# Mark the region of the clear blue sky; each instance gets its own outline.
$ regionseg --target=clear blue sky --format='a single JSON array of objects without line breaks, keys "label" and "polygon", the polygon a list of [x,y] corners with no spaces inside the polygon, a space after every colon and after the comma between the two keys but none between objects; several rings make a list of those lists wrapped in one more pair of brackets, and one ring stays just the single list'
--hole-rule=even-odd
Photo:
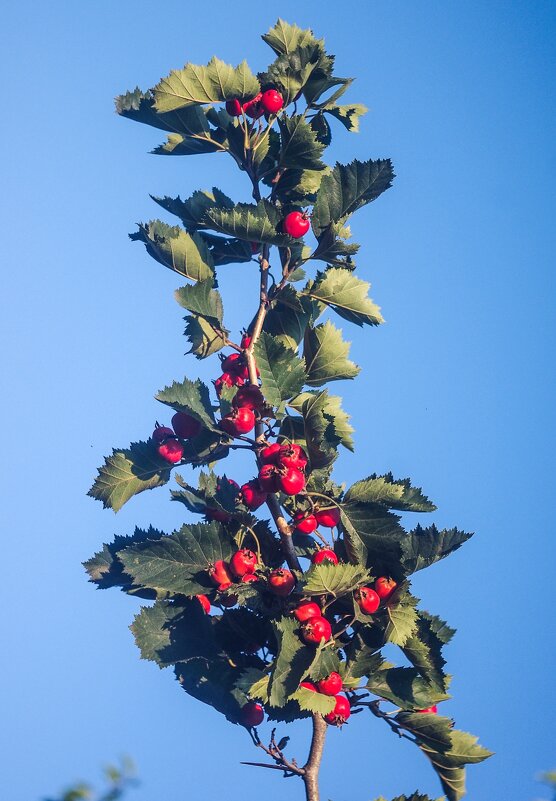
[{"label": "clear blue sky", "polygon": [[[398,176],[393,189],[355,219],[354,235],[363,244],[359,263],[388,322],[377,331],[348,330],[363,375],[355,382],[338,384],[357,429],[357,455],[343,457],[337,473],[348,482],[374,471],[412,476],[438,504],[435,522],[477,531],[477,536],[456,555],[417,577],[416,590],[425,607],[459,628],[447,651],[455,695],[445,709],[498,755],[468,772],[472,801],[527,801],[540,794],[533,775],[556,764],[553,730],[554,674],[554,325],[556,5],[552,2],[375,2],[222,2],[19,2],[3,10],[0,56],[3,79],[2,172],[2,295],[3,539],[1,705],[2,796],[10,801],[35,801],[75,778],[96,778],[101,763],[125,752],[136,758],[143,784],[129,801],[176,801],[220,797],[248,801],[301,797],[301,788],[237,763],[256,756],[247,735],[180,691],[170,672],[140,661],[128,628],[138,604],[123,594],[95,591],[79,565],[104,541],[151,523],[170,530],[182,523],[183,509],[168,502],[167,488],[139,497],[116,516],[85,496],[96,468],[109,448],[149,434],[155,417],[165,416],[151,395],[171,379],[215,373],[216,366],[184,359],[181,311],[171,298],[178,281],[126,238],[134,223],[158,214],[147,194],[183,194],[215,183],[240,200],[247,196],[230,166],[216,156],[176,159],[147,155],[162,138],[157,131],[116,118],[112,96],[138,84],[145,89],[187,60],[203,63],[214,53],[234,64],[245,56],[255,69],[267,65],[271,52],[258,38],[279,15],[324,35],[342,74],[358,77],[349,97],[370,107],[357,137],[338,129],[331,158],[392,157]],[[415,790],[440,795],[434,774],[413,746],[396,740],[379,722],[360,716],[342,732],[332,731],[322,777],[324,799],[362,801]],[[231,326],[240,326],[256,299],[242,266],[232,266],[222,280]],[[307,735],[303,723],[293,730],[292,754],[303,755]],[[353,749],[357,762],[352,773],[346,768]]]}]

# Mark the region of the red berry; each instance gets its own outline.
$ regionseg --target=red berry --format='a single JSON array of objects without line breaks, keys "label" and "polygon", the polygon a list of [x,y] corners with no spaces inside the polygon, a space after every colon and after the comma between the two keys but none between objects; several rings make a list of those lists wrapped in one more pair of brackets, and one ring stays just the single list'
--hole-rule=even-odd
[{"label": "red berry", "polygon": [[252,551],[248,549],[241,549],[234,553],[230,561],[230,567],[232,572],[236,578],[240,578],[247,574],[254,574],[257,564],[257,555]]},{"label": "red berry", "polygon": [[174,439],[167,439],[158,446],[157,450],[160,456],[167,461],[173,464],[179,463],[182,459],[184,449],[181,443]]},{"label": "red berry", "polygon": [[243,706],[240,713],[240,724],[248,728],[251,728],[260,725],[264,719],[264,709],[259,703],[249,702]]},{"label": "red berry", "polygon": [[393,592],[397,588],[397,583],[392,579],[388,577],[379,577],[374,584],[374,589],[377,594],[381,600],[386,600]]},{"label": "red berry", "polygon": [[229,570],[229,566],[227,562],[223,560],[218,560],[208,568],[208,573],[214,584],[218,586],[219,590],[221,590],[222,585],[228,584],[228,587],[232,582],[232,576]]},{"label": "red berry", "polygon": [[242,583],[255,582],[259,581],[259,579],[256,575],[252,573],[247,573],[249,574],[246,574],[241,577],[241,581]]},{"label": "red berry", "polygon": [[241,495],[243,502],[248,508],[251,511],[255,511],[266,502],[268,493],[260,488],[258,480],[254,479],[241,486]]},{"label": "red berry", "polygon": [[188,439],[197,436],[200,432],[202,428],[202,424],[195,418],[188,414],[181,412],[177,412],[172,418],[172,425],[175,432],[180,439]]},{"label": "red berry", "polygon": [[[220,604],[225,608],[230,608],[234,606],[238,603],[238,596],[232,593],[223,596],[218,599]],[[222,585],[218,588],[220,592],[226,592],[231,585]]]},{"label": "red berry", "polygon": [[231,519],[231,515],[227,512],[223,510],[215,508],[207,507],[205,513],[207,520],[211,521],[215,521],[225,523],[229,522]]},{"label": "red berry", "polygon": [[363,613],[368,614],[372,614],[377,611],[380,605],[380,598],[374,590],[368,587],[360,587],[354,594],[355,599]]},{"label": "red berry", "polygon": [[313,617],[304,622],[301,628],[301,635],[303,640],[308,644],[319,644],[322,640],[326,641],[330,640],[332,634],[330,622],[321,616],[318,617]]},{"label": "red berry", "polygon": [[351,712],[351,709],[349,701],[345,696],[337,695],[334,709],[324,717],[327,723],[338,726],[342,726],[350,716]]},{"label": "red berry", "polygon": [[[241,340],[241,348],[246,349],[251,345],[252,338],[248,333],[244,333]],[[256,253],[260,246],[259,243],[251,243],[252,247],[255,246],[255,251]]]},{"label": "red berry", "polygon": [[298,444],[287,444],[281,446],[278,456],[278,463],[283,466],[293,467],[299,470],[302,470],[307,466],[308,460],[304,450]]},{"label": "red berry", "polygon": [[318,510],[315,512],[315,516],[319,525],[331,528],[337,526],[340,520],[340,511],[338,507],[333,507],[326,509]]},{"label": "red berry", "polygon": [[310,224],[307,215],[299,211],[293,211],[286,215],[283,221],[283,228],[284,232],[294,238],[301,238],[309,230]]},{"label": "red berry", "polygon": [[152,439],[157,443],[162,443],[166,438],[171,438],[175,439],[175,432],[170,428],[162,426],[157,426],[154,430],[152,435]]},{"label": "red berry", "polygon": [[258,93],[253,99],[247,102],[243,105],[243,109],[245,114],[253,119],[257,119],[261,117],[264,113],[264,109],[261,104],[262,93]]},{"label": "red berry", "polygon": [[232,353],[223,359],[222,364],[222,371],[231,374],[233,374],[237,372],[241,372],[244,362],[242,355],[238,353]]},{"label": "red berry", "polygon": [[317,527],[317,522],[316,517],[312,514],[307,514],[303,512],[299,512],[294,515],[293,523],[296,531],[302,533],[309,534],[315,531]]},{"label": "red berry", "polygon": [[281,597],[285,597],[290,594],[294,587],[296,582],[294,575],[289,570],[282,568],[274,569],[269,575],[268,582],[269,587],[273,593]]},{"label": "red berry", "polygon": [[322,611],[320,607],[317,603],[310,601],[302,601],[293,611],[293,616],[300,622],[304,622],[309,619],[322,616]]},{"label": "red berry", "polygon": [[224,387],[230,387],[234,386],[234,377],[228,373],[223,373],[214,383],[217,394],[220,396],[221,392]]},{"label": "red berry", "polygon": [[326,563],[337,565],[339,561],[337,556],[334,551],[328,548],[321,548],[313,554],[311,558],[311,562],[316,565]]},{"label": "red berry", "polygon": [[286,495],[296,495],[304,489],[305,485],[305,477],[302,472],[294,468],[286,468],[279,473],[279,487]]},{"label": "red berry", "polygon": [[274,492],[278,491],[279,485],[278,481],[280,477],[280,475],[276,467],[271,464],[263,464],[258,475],[258,480],[262,489],[267,492]]},{"label": "red berry", "polygon": [[235,408],[220,421],[220,428],[233,437],[249,433],[255,427],[255,416],[253,411],[245,406],[239,409]]},{"label": "red berry", "polygon": [[[250,242],[250,248],[253,255],[259,252],[260,250],[261,244],[257,242]],[[247,347],[249,346],[244,346]]]},{"label": "red berry", "polygon": [[256,386],[252,385],[248,385],[239,389],[234,397],[232,402],[235,407],[242,408],[249,408],[253,410],[260,410],[264,405],[264,397],[260,389]]},{"label": "red berry", "polygon": [[207,596],[202,594],[199,594],[195,596],[198,600],[201,606],[206,614],[209,614],[211,606],[210,602]]},{"label": "red berry", "polygon": [[260,453],[260,457],[261,461],[265,464],[276,464],[279,455],[282,447],[279,443],[274,443],[269,445],[262,449]]},{"label": "red berry", "polygon": [[229,115],[234,117],[241,116],[242,112],[242,105],[238,99],[233,99],[227,101],[225,105],[226,110]]},{"label": "red berry", "polygon": [[302,687],[312,692],[317,692],[317,688],[313,682],[309,681],[304,681],[300,683],[300,687]]},{"label": "red berry", "polygon": [[341,691],[343,684],[342,678],[338,672],[332,672],[329,676],[317,682],[317,687],[319,692],[330,696],[335,696]]},{"label": "red berry", "polygon": [[436,714],[438,710],[437,705],[434,705],[430,707],[425,709],[417,710],[416,711],[420,713],[425,713]]},{"label": "red berry", "polygon": [[269,89],[262,94],[261,103],[265,112],[275,114],[284,106],[283,98],[280,92],[275,89]]}]

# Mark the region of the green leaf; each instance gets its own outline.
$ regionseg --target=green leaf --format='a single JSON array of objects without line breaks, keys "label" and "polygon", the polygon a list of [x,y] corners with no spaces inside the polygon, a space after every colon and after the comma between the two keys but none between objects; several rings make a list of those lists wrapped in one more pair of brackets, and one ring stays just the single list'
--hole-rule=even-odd
[{"label": "green leaf", "polygon": [[406,641],[403,648],[404,654],[424,679],[442,690],[446,691],[446,677],[443,670],[446,663],[442,655],[442,648],[452,637],[455,631],[438,617],[429,615],[419,610],[415,631]]},{"label": "green leaf", "polygon": [[174,295],[179,305],[196,315],[202,317],[220,331],[226,333],[222,327],[223,311],[223,307],[222,298],[219,292],[213,288],[213,280],[200,281],[195,284],[182,287],[176,290]]},{"label": "green leaf", "polygon": [[309,87],[315,77],[321,77],[326,73],[330,73],[333,65],[333,58],[328,56],[323,49],[322,42],[313,39],[313,41],[300,45],[290,52],[280,54],[269,67],[266,73],[259,75],[262,84],[273,83],[278,87],[284,98],[285,107],[294,101],[301,91],[306,89],[310,91]]},{"label": "green leaf", "polygon": [[444,751],[450,748],[451,744],[451,738],[452,722],[450,718],[445,717],[430,713],[408,712],[403,711],[397,714],[394,718],[404,729],[410,732],[419,739],[421,743],[426,745],[435,751]]},{"label": "green leaf", "polygon": [[205,190],[197,190],[187,199],[164,197],[160,198],[151,195],[152,199],[168,212],[180,218],[186,229],[193,230],[206,227],[204,220],[206,213],[209,209],[218,207],[232,209],[234,205],[233,201],[214,186],[212,192]]},{"label": "green leaf", "polygon": [[472,533],[464,532],[455,528],[439,530],[435,525],[425,528],[419,525],[411,531],[402,545],[403,553],[402,559],[404,567],[409,574],[429,566],[449,555],[460,547],[465,542],[472,537]]},{"label": "green leaf", "polygon": [[253,261],[253,254],[249,243],[235,238],[223,237],[202,231],[199,234],[208,247],[215,266],[219,266],[231,263],[243,263]]},{"label": "green leaf", "polygon": [[332,267],[323,272],[318,273],[315,281],[308,284],[303,291],[304,294],[325,304],[333,309],[343,318],[360,326],[364,324],[377,325],[384,321],[379,308],[368,296],[369,283],[356,277],[353,271],[343,268]]},{"label": "green leaf", "polygon": [[249,242],[254,242],[288,246],[293,242],[292,238],[287,235],[281,233],[277,230],[281,220],[281,215],[277,208],[267,201],[263,200],[256,204],[237,203],[233,209],[218,208],[208,209],[206,216],[207,224],[212,228],[224,234]]},{"label": "green leaf", "polygon": [[184,412],[192,416],[210,430],[216,431],[217,427],[210,400],[209,390],[207,386],[198,379],[194,381],[185,378],[182,382],[174,382],[169,386],[158,392],[155,399],[169,406],[176,411]]},{"label": "green leaf", "polygon": [[312,302],[309,298],[303,298],[291,287],[287,286],[280,294],[280,300],[274,302],[265,319],[264,330],[275,337],[286,346],[295,350],[304,337],[307,325],[318,316],[318,309],[317,304]]},{"label": "green leaf", "polygon": [[350,501],[341,505],[341,525],[348,554],[351,561],[364,563],[373,568],[376,575],[400,574],[401,544],[402,540],[407,536],[397,516],[374,505]]},{"label": "green leaf", "polygon": [[191,595],[202,593],[213,586],[207,572],[208,567],[219,560],[228,560],[233,552],[231,543],[219,524],[214,522],[207,524],[196,524],[184,525],[176,532],[155,542],[138,543],[121,551],[120,558],[127,573],[132,576],[135,583],[163,592]]},{"label": "green leaf", "polygon": [[198,359],[204,359],[213,354],[219,352],[222,348],[226,346],[226,332],[216,330],[202,317],[195,315],[185,316],[186,325],[184,333],[191,345],[190,352]]},{"label": "green leaf", "polygon": [[227,719],[234,723],[238,722],[241,708],[247,700],[244,694],[236,689],[240,674],[240,669],[234,666],[225,658],[210,660],[203,658],[177,664],[175,670],[176,677],[185,691],[193,697],[213,707],[222,714],[226,715]]},{"label": "green leaf", "polygon": [[[411,796],[403,795],[398,796],[395,798],[391,801],[435,801],[427,795],[416,792],[409,795]],[[387,801],[382,795],[380,798],[376,799],[376,801]],[[437,801],[444,801],[444,797],[440,798],[435,800]]]},{"label": "green leaf", "polygon": [[313,44],[317,42],[311,29],[302,29],[294,24],[290,24],[279,18],[276,23],[266,34],[261,37],[274,51],[278,55],[290,53],[302,46],[309,44]]},{"label": "green leaf", "polygon": [[301,416],[286,416],[281,425],[280,434],[303,446],[308,454],[311,470],[327,467],[336,459],[338,446],[341,440],[336,431],[335,424],[330,412],[330,398],[326,390],[315,393],[302,393]]},{"label": "green leaf", "polygon": [[415,668],[401,667],[385,667],[370,676],[365,688],[374,694],[393,703],[403,709],[419,710],[428,708],[433,705],[448,699],[448,695],[422,678]]},{"label": "green leaf", "polygon": [[405,645],[415,631],[418,621],[416,606],[417,600],[408,593],[404,591],[396,590],[389,600],[384,610],[386,620],[385,637],[388,642],[391,642],[401,647]]},{"label": "green leaf", "polygon": [[178,156],[197,155],[217,152],[223,150],[219,143],[211,139],[209,135],[199,136],[183,136],[177,133],[172,133],[167,136],[167,140],[163,144],[156,147],[150,152],[155,155],[172,156]]},{"label": "green leaf", "polygon": [[330,114],[343,124],[346,129],[351,132],[359,132],[359,118],[367,112],[368,108],[362,104],[333,105],[328,106],[324,109],[324,113]]},{"label": "green leaf", "polygon": [[329,421],[332,428],[330,435],[330,442],[341,444],[348,449],[354,451],[354,445],[352,437],[354,430],[349,421],[349,416],[341,407],[342,397],[329,395],[327,392],[310,391],[301,393],[295,398],[291,399],[289,405],[293,408],[299,411],[303,411],[303,404],[308,400],[320,396],[322,402],[321,406],[322,414],[325,420]]},{"label": "green leaf", "polygon": [[131,628],[142,659],[153,661],[162,668],[196,657],[214,657],[218,654],[214,641],[210,616],[206,615],[199,602],[195,599],[190,602],[177,605],[168,601],[157,601],[152,607],[142,607],[140,612],[135,618]]},{"label": "green leaf", "polygon": [[325,715],[332,711],[335,705],[335,698],[322,693],[309,690],[303,687],[299,687],[292,697],[299,705],[300,709],[314,713]]},{"label": "green leaf", "polygon": [[214,278],[214,263],[208,247],[202,237],[196,233],[190,234],[176,226],[172,227],[160,221],[156,220],[148,223],[139,225],[139,231],[129,235],[133,241],[142,241],[145,245],[148,253],[157,261],[177,273],[196,282]]},{"label": "green leaf", "polygon": [[298,394],[305,382],[305,366],[303,360],[298,358],[294,350],[286,347],[269,334],[263,331],[254,348],[255,359],[261,375],[262,391],[267,402],[274,407],[280,406],[281,402]]},{"label": "green leaf", "polygon": [[440,779],[442,787],[449,801],[459,801],[466,794],[464,765],[482,762],[493,754],[478,744],[475,736],[459,730],[452,730],[450,734],[450,748],[439,752],[425,742],[419,741],[418,745],[431,762]]},{"label": "green leaf", "polygon": [[390,159],[362,162],[355,160],[348,165],[336,164],[331,174],[325,177],[321,184],[313,211],[312,220],[313,230],[317,236],[332,223],[337,223],[343,220],[361,207],[371,202],[377,198],[392,185],[394,174]]},{"label": "green leaf", "polygon": [[98,475],[87,495],[103,502],[104,508],[111,508],[116,512],[132,497],[140,492],[167,484],[170,477],[170,468],[167,461],[162,459],[157,452],[152,441],[132,443],[128,449],[114,449],[111,456],[106,457],[104,464],[98,470]]},{"label": "green leaf", "polygon": [[303,677],[307,672],[314,657],[314,649],[304,645],[298,634],[299,624],[294,619],[284,617],[272,623],[278,645],[278,653],[271,672],[269,697],[272,706],[283,707],[291,696],[296,692]]},{"label": "green leaf", "polygon": [[196,104],[220,102],[236,98],[248,100],[254,97],[260,90],[260,84],[244,60],[235,68],[213,56],[206,67],[189,63],[182,69],[173,71],[154,88],[155,107],[158,112],[166,112]]},{"label": "green leaf", "polygon": [[137,87],[134,91],[126,93],[116,98],[115,103],[117,113],[122,116],[163,130],[177,133],[189,138],[193,136],[207,136],[211,130],[206,116],[200,107],[191,107],[166,113],[158,113],[154,106],[154,98],[151,91],[144,93]]},{"label": "green leaf", "polygon": [[368,571],[362,565],[342,564],[324,564],[312,565],[304,575],[303,582],[303,594],[308,595],[321,595],[328,594],[334,597],[339,597],[351,592],[363,584],[368,578]]},{"label": "green leaf", "polygon": [[379,505],[384,507],[403,511],[424,512],[434,511],[436,507],[422,492],[420,488],[412,487],[409,478],[395,480],[391,472],[382,476],[372,475],[353,484],[347,491],[344,497],[345,502],[360,502]]},{"label": "green leaf", "polygon": [[309,674],[309,678],[314,682],[327,677],[333,672],[339,672],[341,661],[338,652],[325,645],[321,645],[317,649],[314,659],[310,667]]},{"label": "green leaf", "polygon": [[129,594],[152,599],[154,593],[142,591],[133,586],[131,577],[124,572],[123,565],[118,556],[119,551],[132,544],[149,540],[159,540],[165,533],[150,526],[145,530],[136,527],[133,535],[127,536],[116,535],[113,543],[103,544],[102,549],[87,560],[83,564],[89,576],[89,580],[100,589],[118,587]]},{"label": "green leaf", "polygon": [[307,378],[306,383],[312,386],[321,386],[329,381],[351,379],[358,375],[361,369],[347,358],[349,352],[350,344],[342,339],[341,331],[328,321],[313,328],[308,326],[305,334],[304,343],[304,357],[306,362]]},{"label": "green leaf", "polygon": [[346,241],[351,235],[350,231],[341,223],[331,224],[317,236],[318,246],[312,254],[310,258],[326,262],[331,265],[353,269],[354,265],[352,258],[358,251],[360,246],[355,243],[350,243]]},{"label": "green leaf", "polygon": [[281,169],[289,168],[307,170],[323,170],[326,166],[321,160],[322,155],[325,145],[319,142],[315,133],[302,114],[290,117],[286,116],[278,118],[281,133],[282,145],[280,153],[279,165]]}]

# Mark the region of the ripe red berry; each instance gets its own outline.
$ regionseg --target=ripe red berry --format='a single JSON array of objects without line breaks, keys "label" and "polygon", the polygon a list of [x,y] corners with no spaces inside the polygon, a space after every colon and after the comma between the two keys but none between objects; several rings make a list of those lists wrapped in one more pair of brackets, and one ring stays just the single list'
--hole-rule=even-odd
[{"label": "ripe red berry", "polygon": [[328,548],[322,548],[313,553],[311,558],[311,562],[316,565],[326,563],[330,564],[337,565],[339,561],[337,556],[334,551]]},{"label": "ripe red berry", "polygon": [[313,682],[309,681],[304,681],[300,683],[300,687],[302,687],[312,692],[317,692],[317,688]]},{"label": "ripe red berry", "polygon": [[255,582],[259,581],[259,580],[258,576],[252,573],[247,573],[249,574],[246,574],[241,577],[241,581],[242,583]]},{"label": "ripe red berry", "polygon": [[261,461],[265,464],[276,464],[281,450],[281,445],[278,443],[272,443],[261,450],[260,456]]},{"label": "ripe red berry", "polygon": [[240,713],[240,724],[248,728],[251,728],[260,725],[264,719],[264,709],[259,703],[249,702],[243,706]]},{"label": "ripe red berry", "polygon": [[300,471],[294,468],[286,468],[279,472],[279,487],[286,495],[296,495],[304,489],[306,483],[304,474]]},{"label": "ripe red berry", "polygon": [[281,597],[285,597],[289,595],[293,589],[296,583],[294,575],[288,570],[284,568],[279,568],[274,570],[269,574],[268,581],[269,587],[273,593]]},{"label": "ripe red berry", "polygon": [[228,587],[232,582],[232,576],[230,572],[228,563],[223,560],[218,560],[208,568],[208,573],[213,583],[218,586],[219,590],[221,590],[222,585],[228,584]]},{"label": "ripe red berry", "polygon": [[210,611],[211,605],[209,600],[207,596],[202,594],[199,594],[195,596],[198,600],[205,613],[208,614]]},{"label": "ripe red berry", "polygon": [[171,438],[175,439],[175,432],[171,428],[162,426],[157,426],[154,430],[152,435],[152,439],[157,443],[162,443],[166,438]]},{"label": "ripe red berry", "polygon": [[235,436],[242,435],[250,432],[255,427],[255,416],[253,411],[245,406],[239,409],[235,408],[220,421],[220,428],[230,435]]},{"label": "ripe red berry", "polygon": [[175,439],[167,439],[158,446],[157,451],[161,457],[170,463],[175,464],[182,460],[184,449],[182,444]]},{"label": "ripe red berry", "polygon": [[294,238],[301,238],[309,230],[310,224],[307,215],[299,211],[293,211],[286,215],[283,221],[283,228],[284,232]]},{"label": "ripe red berry", "polygon": [[267,492],[274,492],[278,491],[279,487],[278,481],[280,477],[278,470],[273,464],[263,464],[258,475],[258,480],[262,489]]},{"label": "ripe red berry", "polygon": [[293,522],[296,531],[302,533],[309,534],[315,531],[317,527],[317,522],[316,517],[312,514],[307,514],[303,512],[299,512],[294,515]]},{"label": "ripe red berry", "polygon": [[417,712],[421,713],[425,713],[436,714],[438,710],[437,705],[434,705],[425,709],[417,710]]},{"label": "ripe red berry", "polygon": [[262,94],[261,103],[265,112],[275,114],[284,106],[283,98],[280,92],[275,89],[269,89]]},{"label": "ripe red berry", "polygon": [[264,113],[264,109],[261,104],[262,93],[258,93],[253,99],[247,102],[243,105],[243,109],[246,115],[253,119],[257,119],[261,117]]},{"label": "ripe red berry", "polygon": [[[241,348],[246,349],[251,345],[252,337],[248,333],[244,333],[241,340]],[[255,252],[257,252],[260,246],[259,243],[251,243],[255,248]]]},{"label": "ripe red berry", "polygon": [[229,115],[234,117],[241,116],[242,112],[242,105],[238,99],[233,99],[227,101],[225,105],[226,110]]},{"label": "ripe red berry", "polygon": [[222,368],[223,372],[233,374],[242,370],[244,362],[242,355],[238,353],[232,353],[223,359],[222,364]]},{"label": "ripe red berry", "polygon": [[223,373],[220,377],[216,379],[214,383],[217,394],[220,396],[221,392],[224,387],[230,387],[234,386],[234,377],[228,373]]},{"label": "ripe red berry", "polygon": [[244,504],[252,511],[256,510],[265,503],[268,495],[268,493],[260,488],[258,480],[254,479],[241,486],[241,496]]},{"label": "ripe red berry", "polygon": [[181,412],[177,412],[172,418],[172,425],[176,435],[182,439],[188,439],[197,436],[200,432],[202,428],[202,424],[195,418],[188,414]]},{"label": "ripe red berry", "polygon": [[278,457],[278,463],[283,466],[293,467],[299,470],[302,470],[307,466],[308,460],[304,450],[299,445],[291,443],[291,444],[282,445]]},{"label": "ripe red berry", "polygon": [[397,583],[392,579],[388,577],[378,577],[374,583],[374,589],[377,594],[381,600],[386,600],[393,592],[397,588]]},{"label": "ripe red berry", "polygon": [[317,603],[310,601],[302,601],[293,611],[294,617],[300,622],[304,622],[312,618],[322,616],[322,611],[320,607]]},{"label": "ripe red berry", "polygon": [[337,526],[340,520],[340,511],[338,507],[333,507],[326,509],[318,510],[315,512],[315,516],[319,525],[331,528]]},{"label": "ripe red berry", "polygon": [[322,640],[326,641],[330,640],[332,634],[330,622],[321,616],[318,617],[313,617],[304,622],[301,628],[301,635],[303,640],[308,644],[319,644]]},{"label": "ripe red berry", "polygon": [[249,385],[239,389],[234,397],[232,402],[234,407],[241,408],[248,408],[254,410],[260,410],[264,405],[264,397],[261,391],[257,386]]},{"label": "ripe red berry", "polygon": [[349,701],[345,696],[337,695],[335,705],[333,710],[325,716],[326,722],[332,725],[341,726],[347,721],[351,714],[351,709]]},{"label": "ripe red berry", "polygon": [[337,695],[342,689],[343,683],[342,678],[338,672],[332,672],[329,676],[317,682],[318,692],[331,696]]},{"label": "ripe red berry", "polygon": [[247,574],[253,574],[257,566],[257,555],[249,549],[241,549],[234,553],[230,561],[230,569],[236,578],[240,578]]},{"label": "ripe red berry", "polygon": [[377,611],[380,605],[380,598],[374,590],[368,587],[360,587],[354,594],[355,599],[363,613],[368,614],[372,614]]}]

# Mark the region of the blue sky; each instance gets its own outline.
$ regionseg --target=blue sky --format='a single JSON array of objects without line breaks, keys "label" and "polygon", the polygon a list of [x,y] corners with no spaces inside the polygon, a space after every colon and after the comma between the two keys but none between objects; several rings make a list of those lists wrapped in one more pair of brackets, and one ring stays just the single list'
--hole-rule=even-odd
[{"label": "blue sky", "polygon": [[[551,708],[554,702],[554,405],[554,242],[556,6],[549,2],[318,2],[234,3],[65,2],[31,3],[23,0],[4,9],[0,48],[5,116],[2,128],[3,378],[2,528],[4,541],[2,595],[2,787],[9,801],[36,801],[76,778],[96,778],[100,765],[125,752],[135,757],[143,782],[130,798],[147,801],[214,797],[275,800],[302,790],[238,764],[255,756],[247,734],[180,692],[170,672],[140,661],[128,628],[138,604],[124,595],[93,590],[79,564],[105,541],[150,523],[169,530],[181,524],[184,510],[168,503],[166,489],[140,496],[115,516],[85,496],[98,464],[111,447],[148,435],[161,411],[152,394],[174,378],[214,375],[217,365],[184,360],[181,312],[171,297],[178,281],[126,238],[136,222],[159,214],[147,194],[178,194],[216,184],[239,200],[248,196],[239,176],[217,156],[165,160],[148,154],[161,138],[157,131],[116,118],[111,98],[136,85],[146,88],[187,60],[203,64],[213,53],[235,64],[244,57],[258,70],[272,59],[260,36],[279,16],[315,29],[337,56],[339,73],[358,77],[349,97],[371,108],[356,137],[338,128],[330,159],[392,157],[398,176],[392,190],[357,216],[352,229],[362,248],[358,263],[388,323],[376,331],[345,330],[353,341],[352,356],[363,368],[358,381],[338,384],[357,431],[357,454],[342,456],[337,475],[348,482],[374,471],[408,475],[437,503],[436,524],[475,530],[478,535],[455,556],[416,577],[415,588],[425,607],[459,629],[447,652],[454,696],[445,708],[461,728],[475,732],[497,756],[469,771],[470,799],[524,801],[540,794],[534,775],[556,765]],[[323,798],[364,801],[419,790],[440,795],[435,776],[415,749],[382,730],[380,722],[360,716],[341,732],[331,731],[322,776]],[[232,266],[221,278],[229,325],[237,329],[246,320],[257,295],[242,266]],[[303,756],[307,732],[302,723],[292,731],[292,753]]]}]

